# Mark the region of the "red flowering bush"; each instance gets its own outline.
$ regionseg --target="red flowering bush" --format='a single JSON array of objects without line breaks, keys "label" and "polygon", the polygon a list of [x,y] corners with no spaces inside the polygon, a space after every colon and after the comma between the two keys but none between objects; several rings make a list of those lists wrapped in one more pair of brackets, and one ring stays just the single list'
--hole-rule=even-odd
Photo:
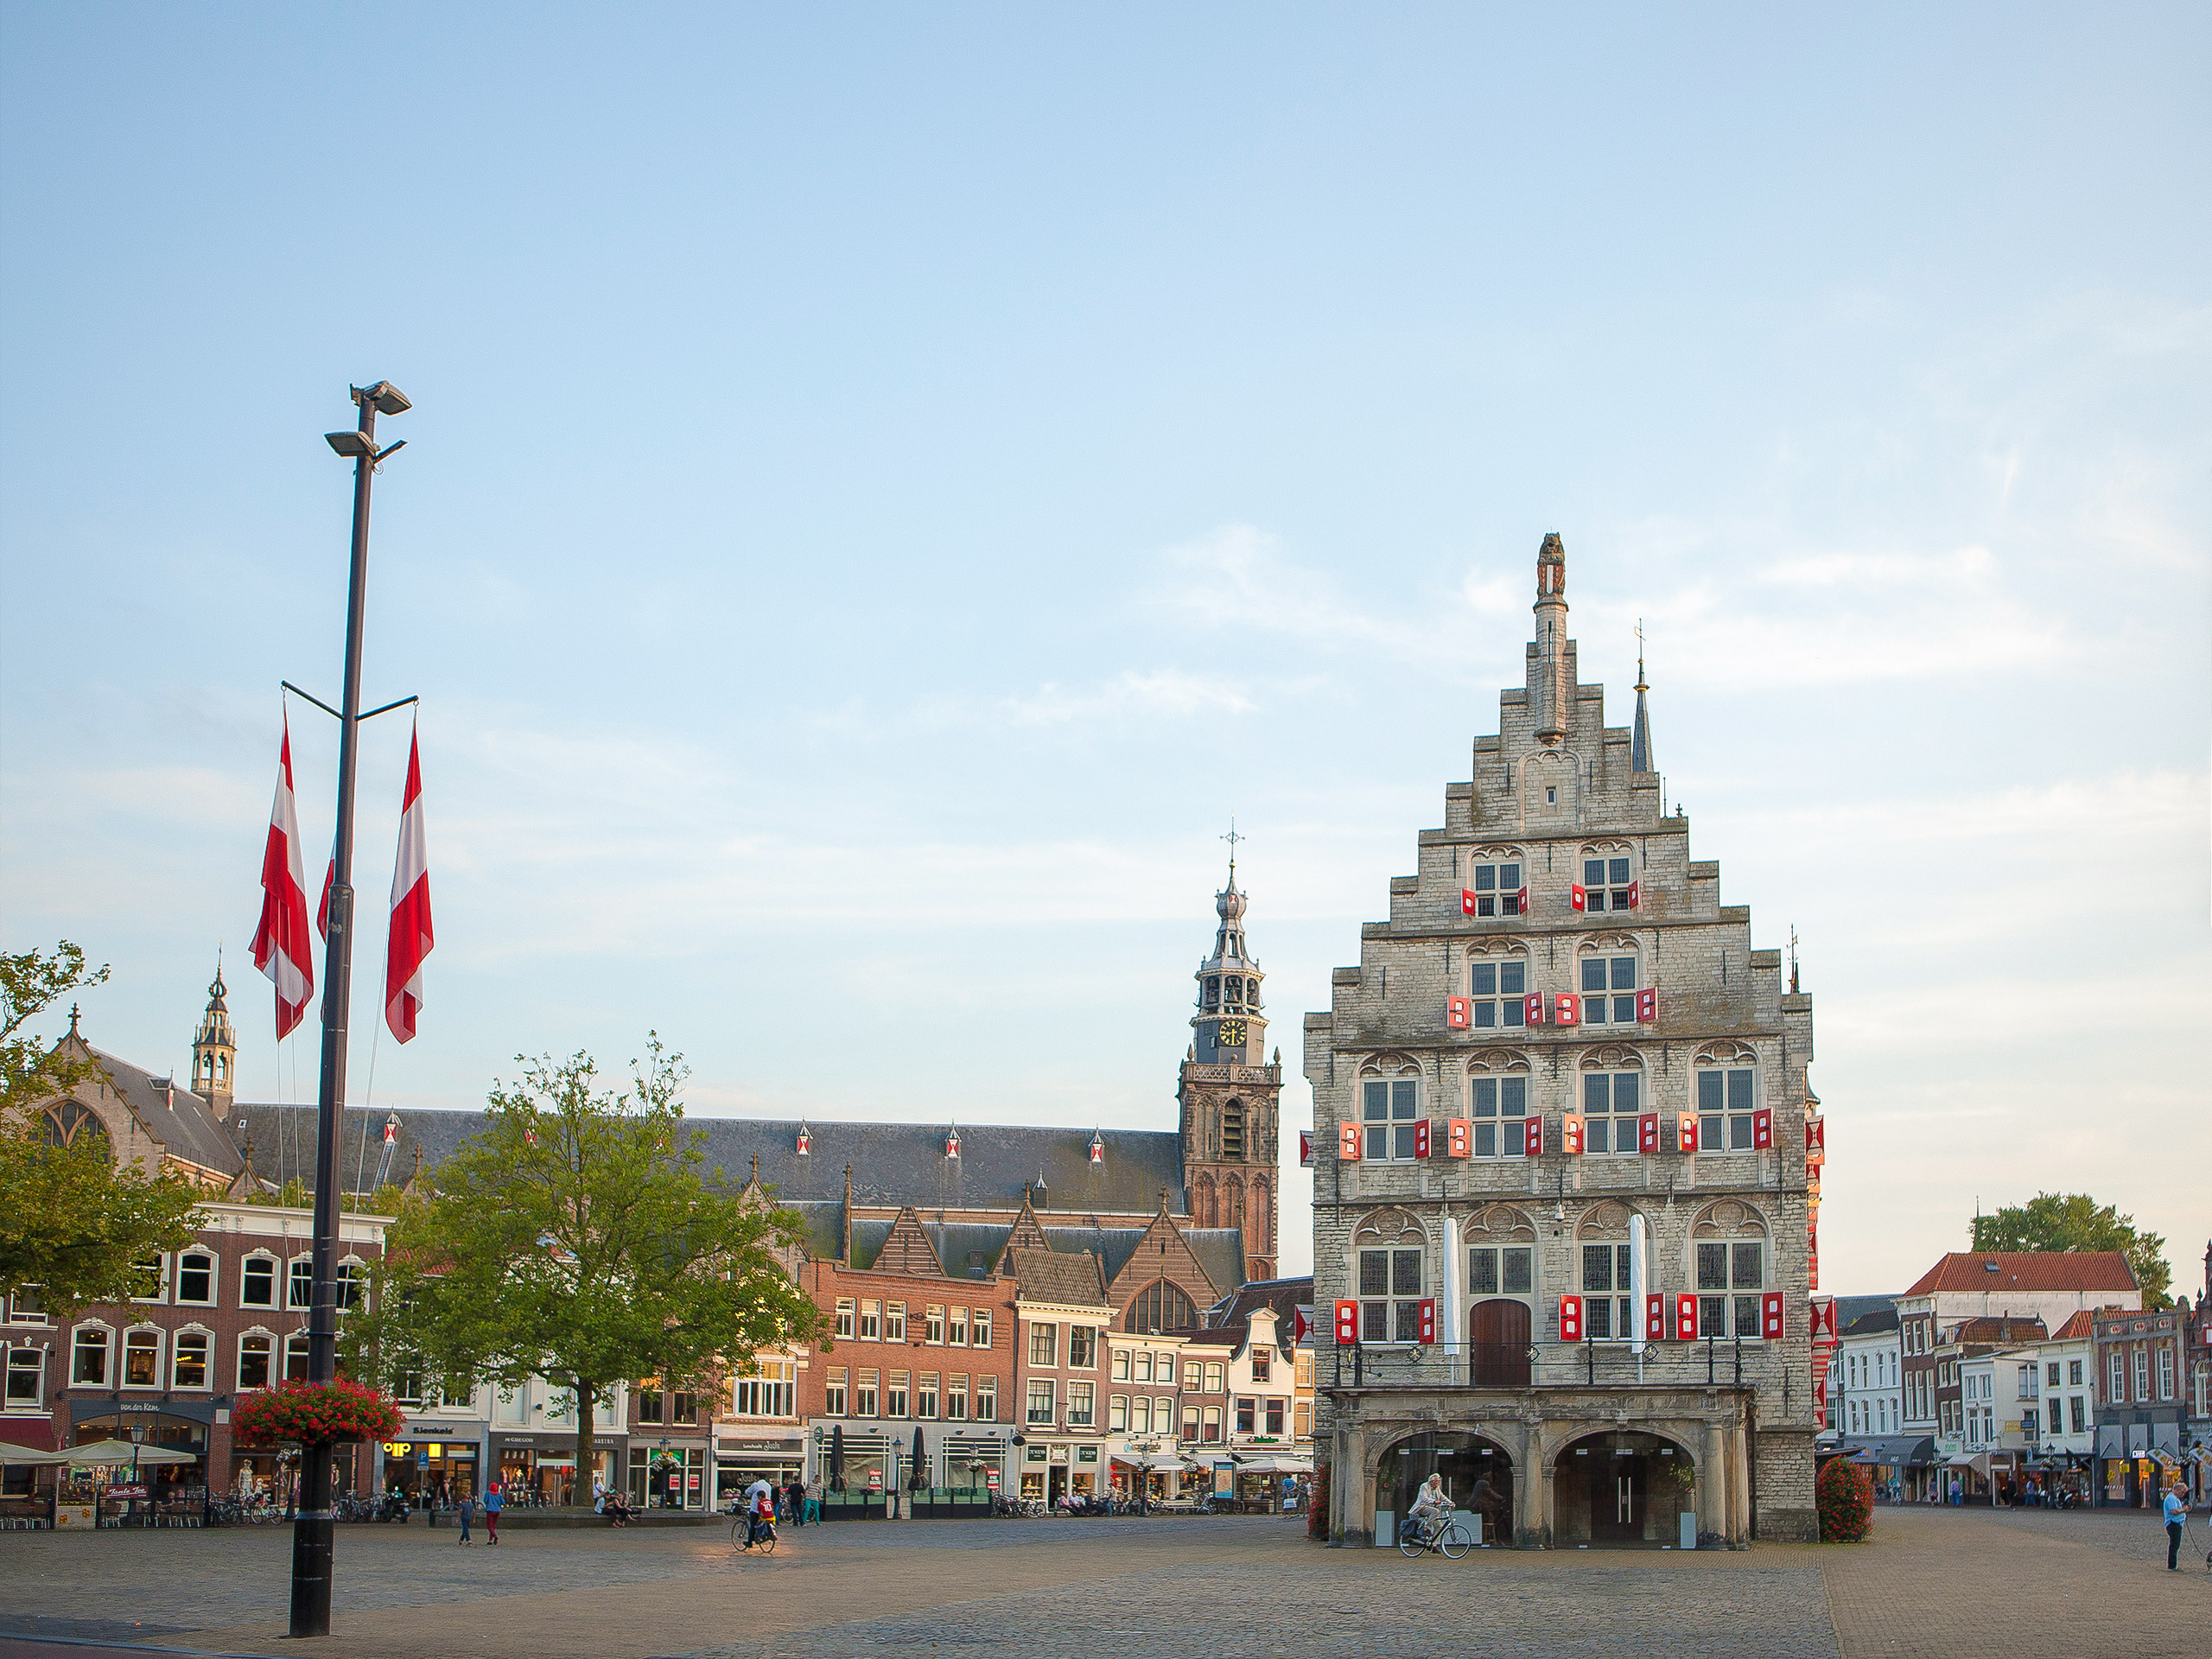
[{"label": "red flowering bush", "polygon": [[309,1444],[384,1440],[400,1431],[404,1420],[391,1398],[375,1389],[343,1378],[323,1384],[292,1379],[272,1389],[250,1394],[233,1413],[233,1436],[240,1441],[258,1444],[289,1441]]},{"label": "red flowering bush", "polygon": [[1824,1541],[1862,1541],[1869,1535],[1872,1511],[1872,1491],[1868,1471],[1840,1456],[1822,1463],[1816,1478],[1815,1497],[1821,1539]]}]

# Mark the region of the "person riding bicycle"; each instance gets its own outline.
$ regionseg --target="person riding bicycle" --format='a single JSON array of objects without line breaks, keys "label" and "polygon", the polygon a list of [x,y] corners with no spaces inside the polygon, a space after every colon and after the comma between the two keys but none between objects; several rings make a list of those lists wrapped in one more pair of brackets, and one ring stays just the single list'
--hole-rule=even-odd
[{"label": "person riding bicycle", "polygon": [[1417,1529],[1418,1535],[1429,1536],[1454,1507],[1445,1490],[1440,1474],[1432,1473],[1420,1488],[1408,1516],[1408,1523]]},{"label": "person riding bicycle", "polygon": [[748,1549],[772,1532],[774,1516],[772,1489],[765,1480],[758,1480],[747,1490],[749,1522],[747,1546]]}]

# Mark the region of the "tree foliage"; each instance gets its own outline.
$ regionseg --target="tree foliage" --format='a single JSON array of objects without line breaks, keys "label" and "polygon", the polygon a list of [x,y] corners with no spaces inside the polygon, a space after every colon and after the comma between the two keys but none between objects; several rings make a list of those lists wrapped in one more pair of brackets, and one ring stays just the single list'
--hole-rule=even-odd
[{"label": "tree foliage", "polygon": [[2167,1306],[2172,1272],[2164,1255],[2164,1236],[2139,1231],[2132,1216],[2120,1215],[2113,1205],[2099,1205],[2090,1195],[2042,1192],[2024,1205],[2009,1206],[1974,1219],[1972,1230],[1974,1249],[1978,1251],[2120,1252],[2126,1256],[2143,1293],[2146,1308]]},{"label": "tree foliage", "polygon": [[486,1378],[512,1385],[538,1373],[575,1393],[580,1476],[593,1469],[594,1411],[620,1382],[658,1377],[664,1388],[704,1391],[762,1349],[816,1340],[824,1331],[820,1313],[779,1264],[774,1252],[800,1243],[802,1218],[728,1192],[719,1170],[705,1171],[697,1133],[685,1126],[678,1092],[689,1072],[654,1037],[627,1092],[607,1092],[589,1055],[525,1061],[519,1083],[493,1087],[482,1130],[435,1170],[431,1193],[410,1197],[390,1230],[367,1311],[349,1319],[346,1338],[353,1373],[388,1381],[405,1373]]},{"label": "tree foliage", "polygon": [[62,1317],[88,1302],[119,1302],[141,1290],[138,1262],[189,1243],[200,1193],[177,1176],[117,1165],[106,1137],[86,1135],[67,1147],[50,1145],[40,1106],[73,1088],[88,1069],[81,1058],[24,1033],[24,1025],[67,992],[105,981],[107,968],[87,970],[81,949],[64,940],[53,953],[0,954],[0,1295],[35,1291],[48,1313]]}]

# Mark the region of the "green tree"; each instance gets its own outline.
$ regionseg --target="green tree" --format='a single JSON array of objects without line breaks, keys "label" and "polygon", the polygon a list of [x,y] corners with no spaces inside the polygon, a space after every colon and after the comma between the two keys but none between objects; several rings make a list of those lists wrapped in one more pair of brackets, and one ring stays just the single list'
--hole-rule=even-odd
[{"label": "green tree", "polygon": [[64,940],[53,953],[0,954],[0,1296],[35,1292],[48,1312],[61,1317],[88,1302],[122,1301],[139,1289],[140,1262],[190,1242],[200,1194],[179,1177],[118,1165],[105,1136],[81,1134],[67,1147],[53,1144],[42,1105],[72,1089],[90,1069],[78,1050],[27,1035],[25,1024],[71,990],[104,982],[108,969],[87,969],[81,949]]},{"label": "green tree", "polygon": [[605,1091],[589,1055],[525,1061],[520,1083],[493,1089],[482,1130],[436,1169],[431,1194],[409,1198],[388,1235],[368,1309],[346,1321],[352,1372],[387,1381],[404,1374],[458,1376],[515,1384],[537,1373],[574,1393],[579,1468],[586,1479],[594,1467],[594,1410],[621,1382],[658,1376],[667,1389],[704,1390],[762,1348],[818,1339],[825,1322],[775,1256],[802,1241],[802,1218],[728,1192],[719,1169],[705,1173],[698,1134],[685,1126],[678,1094],[689,1071],[654,1036],[628,1092]]},{"label": "green tree", "polygon": [[2149,1308],[2167,1306],[2171,1276],[2162,1236],[2138,1231],[2132,1216],[2120,1215],[2113,1205],[2099,1205],[2090,1195],[2042,1192],[2024,1205],[2009,1206],[1973,1220],[1973,1248],[1978,1251],[2090,1252],[2116,1251],[2126,1255]]}]

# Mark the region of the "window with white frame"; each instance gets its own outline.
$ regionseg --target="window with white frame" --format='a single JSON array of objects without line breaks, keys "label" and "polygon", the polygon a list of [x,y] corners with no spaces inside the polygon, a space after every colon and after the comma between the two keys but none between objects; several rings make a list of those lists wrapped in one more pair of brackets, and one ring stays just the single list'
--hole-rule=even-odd
[{"label": "window with white frame", "polygon": [[241,1265],[240,1303],[242,1306],[272,1308],[276,1306],[276,1283],[277,1263],[272,1256],[256,1255],[245,1258]]},{"label": "window with white frame", "polygon": [[860,1304],[859,1340],[874,1342],[880,1340],[881,1319],[881,1306],[879,1300],[863,1299]]},{"label": "window with white frame", "polygon": [[1480,1158],[1522,1158],[1526,1156],[1526,1127],[1529,1107],[1529,1078],[1526,1072],[1497,1074],[1475,1072],[1469,1078],[1469,1096],[1474,1156]]},{"label": "window with white frame", "polygon": [[1067,1420],[1070,1427],[1090,1427],[1093,1420],[1094,1384],[1087,1381],[1071,1382],[1069,1389]]},{"label": "window with white frame", "polygon": [[6,1301],[7,1319],[11,1324],[43,1325],[50,1322],[42,1306],[42,1299],[37,1287],[22,1287]]},{"label": "window with white frame", "polygon": [[2173,1351],[2171,1346],[2162,1344],[2159,1348],[2158,1357],[2158,1398],[2162,1401],[2171,1401],[2174,1396],[2175,1373]]},{"label": "window with white frame", "polygon": [[2133,1351],[2133,1372],[2135,1397],[2138,1402],[2147,1402],[2151,1399],[2149,1356],[2146,1349],[2139,1344]]},{"label": "window with white frame", "polygon": [[887,1372],[885,1386],[883,1415],[900,1420],[907,1415],[910,1389],[910,1372],[902,1370]]},{"label": "window with white frame", "polygon": [[179,1332],[173,1341],[171,1365],[172,1388],[181,1390],[207,1389],[209,1386],[209,1354],[212,1335],[204,1330],[188,1329]]},{"label": "window with white frame", "polygon": [[42,1404],[46,1354],[43,1349],[14,1345],[8,1349],[5,1385],[5,1405],[10,1409],[34,1408]]},{"label": "window with white frame", "polygon": [[157,1252],[137,1260],[130,1265],[138,1292],[130,1299],[135,1301],[157,1303],[166,1300],[166,1272],[168,1259],[166,1253]]},{"label": "window with white frame", "polygon": [[855,1416],[872,1418],[878,1415],[880,1385],[880,1372],[874,1369],[861,1369],[856,1371],[852,1412]]},{"label": "window with white frame", "polygon": [[1224,1392],[1226,1387],[1225,1364],[1218,1363],[1209,1363],[1205,1369],[1205,1391],[1211,1393]]},{"label": "window with white frame", "polygon": [[894,1301],[885,1304],[884,1341],[899,1343],[906,1341],[906,1304],[903,1301]]},{"label": "window with white frame", "polygon": [[181,1253],[177,1259],[175,1278],[175,1301],[186,1305],[211,1305],[214,1300],[217,1269],[215,1258],[207,1251],[194,1250]]},{"label": "window with white frame", "polygon": [[944,1310],[943,1305],[930,1305],[925,1307],[925,1344],[930,1345],[942,1345],[944,1341],[945,1328]]},{"label": "window with white frame", "polygon": [[291,1261],[289,1273],[289,1299],[288,1306],[294,1309],[308,1309],[312,1307],[313,1264],[311,1256],[302,1256]]},{"label": "window with white frame", "polygon": [[944,1381],[944,1414],[947,1421],[965,1421],[968,1415],[968,1373],[947,1374]]},{"label": "window with white frame", "polygon": [[973,1421],[982,1424],[998,1421],[996,1411],[996,1393],[997,1381],[995,1376],[978,1375],[975,1383],[975,1405]]},{"label": "window with white frame", "polygon": [[1638,970],[1636,954],[1616,951],[1608,954],[1583,956],[1580,967],[1581,1020],[1585,1026],[1636,1023]]},{"label": "window with white frame", "polygon": [[2127,1403],[2126,1363],[2124,1352],[2115,1348],[2109,1351],[2109,1370],[2108,1389],[2111,1402],[2117,1404]]},{"label": "window with white frame", "polygon": [[2071,1433],[2078,1435],[2087,1432],[2087,1416],[2086,1396],[2076,1395],[2069,1396],[2069,1418]]},{"label": "window with white frame", "polygon": [[825,1378],[824,1400],[824,1414],[830,1416],[842,1416],[846,1414],[848,1402],[849,1372],[847,1368],[833,1367],[827,1370]]},{"label": "window with white frame", "polygon": [[238,1369],[238,1386],[240,1390],[266,1388],[270,1385],[274,1338],[264,1332],[249,1332],[239,1338]]},{"label": "window with white frame", "polygon": [[310,1341],[308,1336],[303,1332],[288,1337],[285,1346],[285,1381],[304,1380],[308,1375]]},{"label": "window with white frame", "polygon": [[106,1386],[108,1380],[110,1353],[112,1333],[107,1327],[89,1325],[78,1328],[73,1338],[73,1355],[70,1376],[72,1385]]},{"label": "window with white frame", "polygon": [[973,1309],[969,1328],[969,1344],[976,1348],[988,1349],[993,1346],[992,1311],[985,1306]]},{"label": "window with white frame", "polygon": [[1050,1379],[1031,1379],[1027,1385],[1027,1422],[1031,1425],[1050,1426],[1054,1421],[1054,1384]]},{"label": "window with white frame", "polygon": [[1522,864],[1517,858],[1471,859],[1468,865],[1466,890],[1473,894],[1474,913],[1478,917],[1510,916],[1520,914],[1519,894],[1523,885]]},{"label": "window with white frame", "polygon": [[[1095,1369],[1097,1363],[1097,1328],[1077,1324],[1069,1326],[1067,1350],[1067,1363],[1071,1369]],[[1147,1373],[1149,1369],[1149,1355],[1146,1358]]]},{"label": "window with white frame", "polygon": [[849,1298],[842,1298],[836,1300],[834,1333],[836,1338],[848,1340],[853,1339],[855,1330],[855,1300]]},{"label": "window with white frame", "polygon": [[734,1409],[735,1415],[755,1417],[790,1417],[795,1415],[796,1361],[789,1358],[757,1357],[734,1382]]},{"label": "window with white frame", "polygon": [[918,1420],[934,1420],[938,1416],[939,1390],[939,1373],[932,1371],[917,1373],[915,1381],[913,1414]]},{"label": "window with white frame", "polygon": [[1750,1065],[1700,1069],[1696,1074],[1700,1151],[1751,1151],[1754,1147],[1755,1069]]},{"label": "window with white frame", "polygon": [[1471,1000],[1470,1021],[1474,1029],[1518,1028],[1525,1027],[1525,997],[1529,988],[1527,957],[1513,956],[1496,959],[1471,958],[1469,963],[1468,992]]},{"label": "window with white frame", "polygon": [[1592,1340],[1628,1340],[1638,1334],[1630,1293],[1631,1287],[1631,1249],[1628,1243],[1586,1243],[1581,1246],[1581,1284],[1584,1299],[1585,1335]]},{"label": "window with white frame", "polygon": [[1533,1294],[1533,1246],[1510,1245],[1497,1247],[1478,1247],[1470,1249],[1469,1294],[1478,1296]]},{"label": "window with white frame", "polygon": [[1637,1118],[1644,1111],[1641,1071],[1587,1071],[1582,1077],[1582,1109],[1585,1120],[1585,1151],[1590,1154],[1633,1154],[1638,1151]]},{"label": "window with white frame", "polygon": [[1583,885],[1586,890],[1586,908],[1591,912],[1602,912],[1609,907],[1618,912],[1633,908],[1631,888],[1631,859],[1626,855],[1586,857],[1583,861]]},{"label": "window with white frame", "polygon": [[1029,1362],[1032,1366],[1057,1367],[1058,1325],[1052,1323],[1033,1321],[1030,1326]]},{"label": "window with white frame", "polygon": [[1410,1160],[1415,1157],[1419,1088],[1417,1077],[1409,1071],[1395,1077],[1363,1077],[1362,1085],[1362,1117],[1364,1134],[1363,1157],[1365,1161]]}]

